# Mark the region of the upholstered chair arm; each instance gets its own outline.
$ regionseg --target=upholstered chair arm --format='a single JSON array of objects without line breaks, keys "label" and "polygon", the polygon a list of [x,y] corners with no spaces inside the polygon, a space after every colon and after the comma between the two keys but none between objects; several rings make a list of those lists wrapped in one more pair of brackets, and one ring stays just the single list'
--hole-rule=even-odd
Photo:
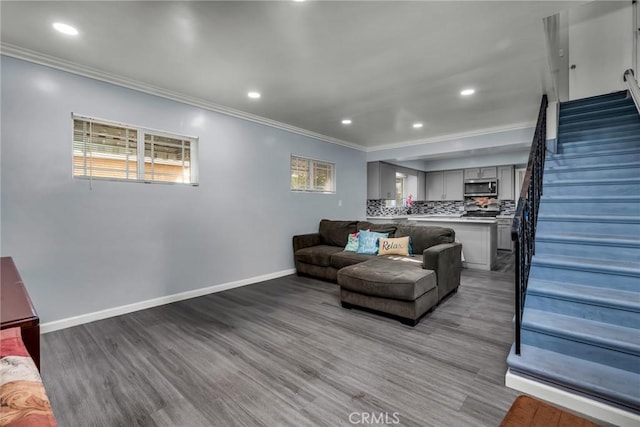
[{"label": "upholstered chair arm", "polygon": [[309,247],[320,245],[320,233],[310,233],[312,234],[299,235],[293,236],[293,248],[294,254],[297,250]]},{"label": "upholstered chair arm", "polygon": [[462,245],[456,242],[454,243],[447,243],[435,245],[424,250],[423,255],[423,268],[435,271],[436,272],[438,287],[438,296],[439,300],[451,292],[457,289],[460,284],[460,277],[462,264],[461,261],[461,253]]}]

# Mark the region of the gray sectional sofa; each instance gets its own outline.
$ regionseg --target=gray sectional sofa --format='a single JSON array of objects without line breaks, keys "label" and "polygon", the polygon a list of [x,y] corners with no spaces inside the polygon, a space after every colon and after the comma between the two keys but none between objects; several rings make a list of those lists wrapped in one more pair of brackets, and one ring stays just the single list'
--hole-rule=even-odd
[{"label": "gray sectional sofa", "polygon": [[[323,219],[320,223],[318,233],[293,236],[294,261],[297,273],[338,283],[340,287],[342,305],[346,308],[358,307],[385,313],[398,318],[404,323],[414,325],[447,295],[457,290],[460,283],[461,259],[461,244],[455,242],[455,233],[453,229],[431,226],[410,226],[394,224],[375,224],[364,221],[335,221]],[[387,255],[367,255],[344,251],[349,235],[361,230],[389,233],[389,237],[410,237],[414,256]]]}]

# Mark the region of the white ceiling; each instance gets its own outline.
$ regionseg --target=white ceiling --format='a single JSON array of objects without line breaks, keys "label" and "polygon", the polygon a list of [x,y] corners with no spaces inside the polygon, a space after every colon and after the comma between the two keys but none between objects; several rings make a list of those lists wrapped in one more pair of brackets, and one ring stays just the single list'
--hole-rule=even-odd
[{"label": "white ceiling", "polygon": [[[557,1],[465,2],[412,2],[390,1],[366,2],[308,1],[300,3],[291,1],[169,2],[57,2],[1,1],[1,51],[12,55],[37,57],[41,54],[171,92],[180,96],[258,116],[369,149],[482,129],[518,126],[534,122],[547,81],[546,53],[542,19],[578,3]],[[73,25],[81,32],[76,38],[55,33],[51,24],[57,21]],[[466,98],[459,95],[461,88],[474,87],[477,94]],[[250,100],[246,95],[250,89],[262,92],[262,99]],[[423,128],[415,129],[411,126],[416,120],[425,123]],[[352,118],[351,126],[341,125],[342,118]]]}]

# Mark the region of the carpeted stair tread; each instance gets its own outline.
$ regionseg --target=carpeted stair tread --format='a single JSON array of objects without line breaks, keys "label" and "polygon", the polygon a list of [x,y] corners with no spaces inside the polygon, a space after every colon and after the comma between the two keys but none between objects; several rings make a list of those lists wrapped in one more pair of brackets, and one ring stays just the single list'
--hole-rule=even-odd
[{"label": "carpeted stair tread", "polygon": [[[617,184],[640,185],[640,178],[633,177],[631,178],[609,178],[587,179],[562,179],[550,181],[544,184],[546,185],[555,186],[569,187],[578,185],[582,186],[587,185],[604,185]],[[568,190],[569,193],[572,190]]]},{"label": "carpeted stair tread", "polygon": [[522,323],[523,329],[560,337],[572,341],[585,343],[622,352],[640,357],[640,330],[571,316],[528,308],[524,313]]},{"label": "carpeted stair tread", "polygon": [[[547,172],[559,172],[580,171],[603,170],[617,169],[630,168],[638,168],[637,173],[638,177],[640,177],[640,161],[635,162],[617,163],[611,163],[595,165],[582,165],[560,166],[551,166],[544,171]],[[640,145],[640,139],[639,141],[639,147]]]},{"label": "carpeted stair tread", "polygon": [[612,117],[608,117],[592,118],[586,121],[578,121],[560,124],[558,128],[558,134],[568,133],[577,130],[597,130],[630,124],[636,124],[640,123],[640,117],[634,108],[625,114]]},{"label": "carpeted stair tread", "polygon": [[607,112],[613,109],[623,106],[634,105],[631,98],[622,97],[624,98],[612,99],[593,104],[568,106],[566,103],[561,103],[560,110],[560,119],[567,118],[591,112]]},{"label": "carpeted stair tread", "polygon": [[612,150],[606,149],[599,149],[586,153],[567,153],[551,154],[547,154],[547,159],[553,160],[556,159],[563,159],[565,160],[582,158],[589,157],[605,156],[616,155],[624,155],[635,154],[640,152],[640,146],[634,148],[616,149]]},{"label": "carpeted stair tread", "polygon": [[627,100],[629,97],[628,93],[625,89],[620,91],[614,92],[590,97],[566,101],[561,103],[561,107],[565,110],[570,110],[576,108],[593,105],[607,103],[612,101],[621,100]]},{"label": "carpeted stair tread", "polygon": [[610,223],[636,223],[640,224],[640,216],[625,216],[603,215],[576,215],[554,214],[540,214],[537,221],[551,221],[574,222],[587,222]]},{"label": "carpeted stair tread", "polygon": [[574,392],[578,392],[589,396],[623,406],[628,410],[638,413],[640,406],[640,394],[638,390],[640,382],[640,375],[627,371],[573,357],[527,345],[521,345],[521,356],[516,356],[513,345],[507,360],[508,365],[514,373],[521,373],[553,384]]},{"label": "carpeted stair tread", "polygon": [[578,269],[584,271],[598,270],[599,271],[607,271],[616,274],[620,274],[640,277],[640,262],[607,260],[556,255],[552,256],[536,255],[532,259],[532,265],[540,265],[553,266],[559,268],[563,268]]},{"label": "carpeted stair tread", "polygon": [[560,125],[572,123],[587,122],[617,115],[623,116],[629,114],[633,114],[638,115],[633,102],[623,102],[619,101],[608,108],[601,108],[597,110],[590,110],[574,112],[573,114],[562,114],[559,122]]},{"label": "carpeted stair tread", "polygon": [[[527,295],[532,295],[549,297],[600,306],[618,309],[640,313],[640,294],[636,292],[576,284],[565,282],[560,282],[537,279],[530,279],[527,289]],[[640,327],[640,323],[636,326]]]},{"label": "carpeted stair tread", "polygon": [[548,234],[540,233],[536,235],[536,239],[548,242],[573,242],[583,244],[610,246],[616,246],[634,248],[640,248],[640,236],[624,236],[601,234],[577,233],[564,233]]},{"label": "carpeted stair tread", "polygon": [[621,137],[637,135],[640,128],[640,123],[634,122],[635,123],[630,123],[608,126],[592,129],[582,129],[567,131],[558,131],[558,139],[560,143],[585,139],[596,136],[599,137]]},{"label": "carpeted stair tread", "polygon": [[547,201],[551,203],[556,202],[579,202],[602,203],[617,203],[621,202],[636,203],[640,203],[640,196],[568,196],[554,195],[556,196],[549,196],[543,195],[540,202]]},{"label": "carpeted stair tread", "polygon": [[635,134],[622,137],[605,137],[601,138],[595,137],[573,141],[565,141],[559,142],[558,148],[560,154],[584,153],[599,150],[605,150],[626,149],[640,147],[640,134]]}]

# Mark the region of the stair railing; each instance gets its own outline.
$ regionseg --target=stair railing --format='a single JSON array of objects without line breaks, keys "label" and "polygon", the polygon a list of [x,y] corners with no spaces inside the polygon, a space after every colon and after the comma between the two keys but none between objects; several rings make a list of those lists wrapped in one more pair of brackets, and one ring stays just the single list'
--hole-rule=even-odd
[{"label": "stair railing", "polygon": [[627,69],[623,75],[623,79],[626,83],[632,98],[634,102],[639,114],[640,114],[640,88],[636,79],[634,73],[632,69]]},{"label": "stair railing", "polygon": [[515,245],[515,354],[520,356],[521,348],[521,328],[524,303],[532,257],[535,252],[535,234],[540,198],[542,194],[542,185],[546,148],[546,112],[548,103],[547,94],[542,96],[540,108],[525,175],[518,201],[511,232],[511,237]]}]

